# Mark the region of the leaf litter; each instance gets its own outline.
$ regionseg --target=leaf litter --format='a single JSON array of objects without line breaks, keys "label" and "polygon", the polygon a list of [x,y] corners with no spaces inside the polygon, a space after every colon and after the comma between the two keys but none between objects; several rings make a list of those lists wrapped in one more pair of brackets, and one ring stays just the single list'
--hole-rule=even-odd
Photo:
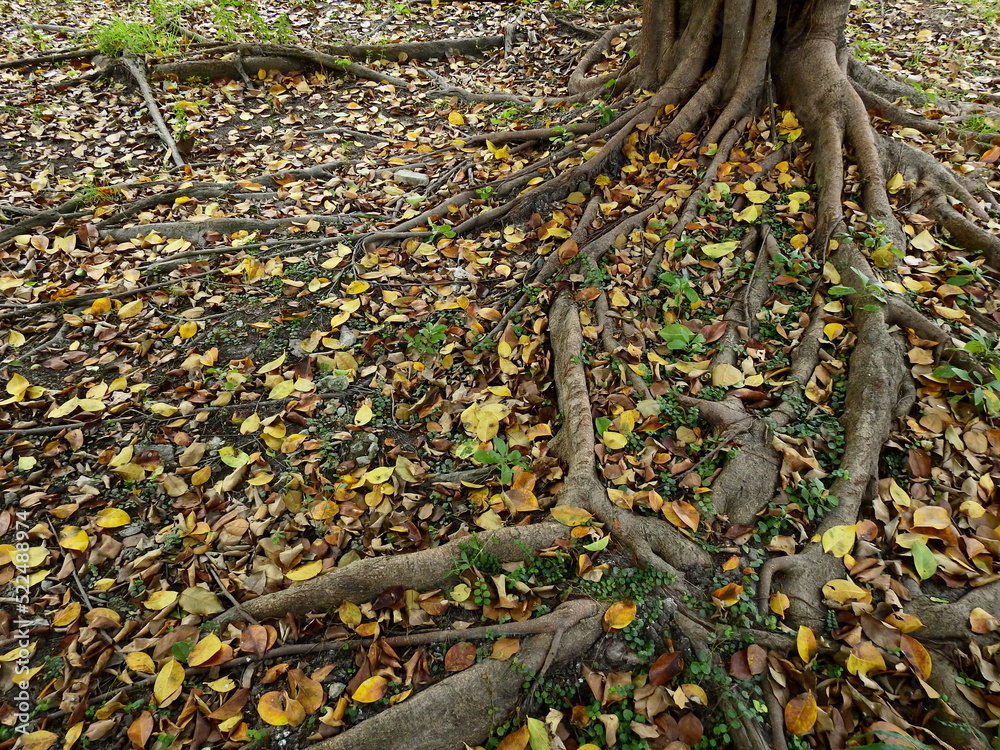
[{"label": "leaf litter", "polygon": [[[482,130],[573,123],[575,113],[428,96],[429,65],[404,59],[370,64],[406,82],[406,88],[323,73],[261,72],[246,82],[161,82],[160,104],[195,150],[182,176],[168,169],[128,86],[84,79],[90,64],[0,72],[10,105],[0,112],[5,223],[74,200],[76,214],[12,236],[3,251],[4,472],[8,507],[0,513],[0,536],[11,540],[29,518],[27,564],[40,644],[26,681],[50,710],[35,747],[126,739],[133,746],[246,744],[264,727],[302,727],[323,738],[439,678],[485,659],[512,659],[520,639],[457,640],[478,623],[524,622],[552,608],[568,588],[610,580],[623,564],[588,511],[568,505],[551,508],[567,536],[529,571],[498,565],[477,546],[475,532],[526,522],[549,508],[565,477],[548,444],[560,417],[549,372],[544,287],[513,317],[504,314],[532,272],[534,255],[577,256],[568,239],[582,214],[583,192],[524,222],[456,236],[454,228],[490,209],[489,191],[413,226],[415,236],[364,242],[440,202],[415,188],[432,183],[443,198],[519,171],[536,156],[471,136]],[[671,155],[626,147],[620,176],[585,186],[602,194],[598,224],[609,227],[648,200],[663,200],[663,210],[642,229],[621,236],[601,263],[563,280],[585,304],[607,293],[610,318],[631,325],[624,347],[604,353],[597,309],[581,312],[602,474],[614,505],[664,520],[735,561],[705,604],[708,619],[746,603],[743,544],[789,555],[809,541],[820,513],[834,502],[824,487],[844,446],[837,421],[854,333],[843,301],[825,304],[819,362],[798,394],[787,376],[796,347],[807,334],[814,279],[850,284],[804,244],[815,222],[804,153],[762,170],[771,123],[752,121],[681,237],[668,243],[653,287],[637,281],[671,220],[697,185],[703,145],[692,132]],[[938,331],[906,330],[918,404],[891,439],[869,517],[828,530],[821,540],[836,573],[822,593],[835,608],[827,635],[798,630],[797,659],[750,644],[728,645],[728,677],[749,682],[765,672],[788,696],[783,719],[790,734],[817,737],[838,722],[904,738],[927,720],[913,697],[900,714],[895,690],[930,691],[935,658],[920,641],[919,619],[878,606],[908,601],[907,579],[931,583],[941,599],[997,579],[998,517],[991,457],[1000,452],[995,360],[998,323],[989,269],[953,248],[927,217],[911,212],[904,228],[920,258],[882,246],[851,199],[857,238],[884,275],[867,292],[874,298],[906,297],[983,367],[943,353]],[[652,668],[581,670],[588,691],[565,698],[550,731],[611,742],[627,717],[634,736],[696,745],[713,706],[699,682],[698,655],[657,636]],[[233,604],[368,557],[424,549],[467,538],[451,590],[388,589],[378,599],[321,616],[211,629],[212,616]],[[788,402],[806,426],[774,437],[782,459],[779,497],[751,526],[716,517],[704,501],[737,441],[718,436],[682,396],[716,400],[727,391],[760,415]],[[988,18],[942,51],[958,21],[957,5],[913,4],[853,28],[861,48],[890,23],[902,31],[886,69],[914,69],[934,85],[965,86],[971,98],[995,82],[986,74],[958,76],[954,65],[990,46]],[[441,1],[417,24],[344,2],[316,21],[304,7],[287,11],[295,33],[331,31],[330,43],[377,43],[504,33],[497,14]],[[449,58],[441,74],[458,87],[547,95],[558,93],[582,46],[544,10],[525,16],[526,28],[558,63],[541,66],[540,55]],[[765,215],[782,251],[754,337],[733,362],[710,368],[716,344],[726,333],[727,287],[756,268],[755,252],[740,245],[741,232]],[[603,624],[641,654],[659,617],[622,594],[604,613]],[[964,169],[996,165],[996,147],[960,146],[886,124],[886,131]],[[961,693],[997,714],[996,651],[973,644]],[[550,735],[541,720],[527,716],[499,746],[524,747]],[[410,646],[401,630],[432,626],[453,630],[456,642]],[[109,11],[51,9],[44,22],[95,26]],[[39,52],[27,29],[10,25],[8,58]],[[17,547],[0,544],[0,583],[13,581]],[[997,613],[976,609],[968,626],[982,635],[998,629]],[[622,390],[630,372],[652,382],[646,395]],[[780,113],[783,143],[798,138],[794,114]],[[907,186],[901,176],[889,184],[904,214]],[[1,659],[5,688],[17,682],[9,655]],[[770,606],[779,619],[787,605],[776,592]],[[601,30],[604,17],[573,18]]]}]

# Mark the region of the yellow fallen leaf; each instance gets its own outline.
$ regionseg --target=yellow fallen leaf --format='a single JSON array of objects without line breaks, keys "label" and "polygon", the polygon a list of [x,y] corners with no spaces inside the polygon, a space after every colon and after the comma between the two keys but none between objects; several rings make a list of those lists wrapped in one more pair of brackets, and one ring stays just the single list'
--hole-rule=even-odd
[{"label": "yellow fallen leaf", "polygon": [[612,450],[622,450],[627,444],[627,439],[620,433],[606,429],[602,436],[602,441],[606,447]]},{"label": "yellow fallen leaf", "polygon": [[355,416],[354,421],[355,425],[360,426],[366,425],[373,419],[374,415],[370,404],[367,399],[359,408]]},{"label": "yellow fallen leaf", "polygon": [[57,612],[53,618],[52,623],[53,627],[67,627],[77,621],[83,608],[79,602],[72,602]]},{"label": "yellow fallen leaf", "polygon": [[627,295],[623,292],[621,288],[616,287],[612,292],[610,300],[613,307],[628,307],[631,303]]},{"label": "yellow fallen leaf", "polygon": [[210,682],[206,682],[205,685],[216,692],[223,693],[231,691],[236,687],[236,682],[229,677],[225,676]]},{"label": "yellow fallen leaf", "polygon": [[66,549],[70,549],[80,551],[85,551],[89,546],[89,538],[86,532],[81,528],[74,526],[67,526],[60,530],[58,540],[60,546]]},{"label": "yellow fallen leaf", "polygon": [[364,476],[364,480],[369,482],[373,485],[383,484],[391,478],[395,471],[395,466],[386,466],[384,467],[380,467],[367,471]]},{"label": "yellow fallen leaf", "polygon": [[284,353],[277,358],[263,365],[258,369],[257,374],[264,374],[280,367],[284,362],[287,355]]},{"label": "yellow fallen leaf", "polygon": [[269,394],[269,398],[276,400],[283,399],[289,396],[294,390],[295,384],[293,380],[283,380],[282,382],[273,387]]},{"label": "yellow fallen leaf", "polygon": [[922,621],[914,615],[900,612],[893,612],[884,618],[885,623],[907,634],[924,627]]},{"label": "yellow fallen leaf", "polygon": [[480,416],[476,428],[475,433],[478,439],[482,442],[491,441],[499,432],[499,419],[495,412],[483,412]]},{"label": "yellow fallen leaf", "polygon": [[911,504],[911,500],[907,492],[900,487],[896,482],[895,479],[890,478],[889,483],[889,494],[894,504],[899,508],[908,508]]},{"label": "yellow fallen leaf", "polygon": [[161,591],[152,592],[143,603],[144,608],[154,611],[159,611],[171,606],[175,603],[178,597],[178,593],[170,590],[159,590]]},{"label": "yellow fallen leaf", "polygon": [[635,618],[637,610],[635,603],[630,600],[624,600],[613,604],[606,610],[603,619],[605,630],[618,630],[623,629],[629,625]]},{"label": "yellow fallen leaf", "polygon": [[378,676],[374,676],[367,679],[359,686],[352,696],[353,700],[360,703],[372,703],[379,700],[383,697],[388,684],[386,678]]},{"label": "yellow fallen leaf", "polygon": [[742,211],[734,213],[733,216],[736,220],[749,223],[752,223],[761,217],[763,210],[761,206],[757,204],[751,204]]},{"label": "yellow fallen leaf", "polygon": [[570,527],[583,526],[588,524],[593,517],[588,511],[572,506],[560,505],[552,508],[551,513],[554,519],[562,524]]},{"label": "yellow fallen leaf", "polygon": [[109,297],[95,299],[86,313],[93,316],[99,316],[105,314],[111,310],[112,305],[112,301]]},{"label": "yellow fallen leaf", "polygon": [[345,291],[349,294],[358,294],[362,293],[370,288],[370,284],[368,282],[361,280],[355,280],[350,284],[349,284]]},{"label": "yellow fallen leaf", "polygon": [[116,528],[130,524],[131,518],[127,512],[116,508],[105,508],[98,512],[95,524],[103,528]]},{"label": "yellow fallen leaf", "polygon": [[733,365],[726,363],[722,363],[715,367],[712,374],[712,385],[718,387],[723,387],[727,388],[742,385],[744,381],[743,373]]},{"label": "yellow fallen leaf", "polygon": [[58,735],[48,730],[36,730],[19,736],[17,746],[19,750],[47,750],[53,746],[58,739]]},{"label": "yellow fallen leaf", "polygon": [[161,669],[154,683],[153,693],[158,707],[165,707],[179,696],[183,683],[185,674],[183,666],[175,659],[171,659]]},{"label": "yellow fallen leaf", "polygon": [[783,618],[785,612],[790,605],[790,600],[788,596],[780,592],[772,594],[769,601],[769,606],[772,612]]},{"label": "yellow fallen leaf", "polygon": [[6,385],[6,392],[12,396],[17,397],[23,396],[30,386],[30,382],[24,377],[18,373],[15,373],[11,378]]},{"label": "yellow fallen leaf", "polygon": [[939,506],[925,506],[915,510],[913,516],[913,527],[917,527],[932,528],[940,530],[947,529],[951,524],[951,520],[948,511]]},{"label": "yellow fallen leaf", "polygon": [[218,636],[212,633],[199,640],[197,644],[192,648],[188,656],[187,663],[191,666],[199,666],[212,659],[219,651],[223,646]]},{"label": "yellow fallen leaf", "polygon": [[829,552],[836,557],[841,558],[850,553],[854,546],[856,538],[856,525],[845,525],[835,526],[825,531],[822,537],[822,543],[825,552]]},{"label": "yellow fallen leaf", "polygon": [[182,591],[178,600],[179,605],[187,612],[200,615],[209,615],[221,612],[225,609],[217,595],[207,589],[197,586],[192,586]]},{"label": "yellow fallen leaf", "polygon": [[452,111],[448,116],[448,120],[452,125],[459,126],[465,124],[465,120],[462,114],[456,111]]},{"label": "yellow fallen leaf", "polygon": [[795,213],[799,211],[801,204],[810,202],[811,196],[805,192],[799,191],[790,194],[788,197],[789,201],[789,211]]},{"label": "yellow fallen leaf", "polygon": [[73,412],[79,406],[79,399],[76,397],[72,397],[64,403],[53,410],[47,415],[49,419],[59,419]]},{"label": "yellow fallen leaf", "polygon": [[272,726],[284,726],[289,724],[289,720],[283,707],[283,700],[284,696],[279,691],[270,691],[261,696],[258,703],[258,714],[263,721]]},{"label": "yellow fallen leaf", "polygon": [[190,476],[191,484],[195,486],[200,486],[206,483],[211,477],[212,471],[212,467],[210,466],[205,466],[199,469]]},{"label": "yellow fallen leaf", "polygon": [[930,233],[929,231],[925,230],[910,240],[910,245],[912,247],[925,252],[929,252],[934,250],[938,247],[938,243]]},{"label": "yellow fallen leaf", "polygon": [[808,627],[803,625],[799,627],[796,640],[797,651],[802,661],[808,664],[817,651],[817,644],[814,632]]},{"label": "yellow fallen leaf", "polygon": [[844,330],[844,326],[839,323],[830,323],[824,326],[824,334],[829,341],[835,341]]},{"label": "yellow fallen leaf", "polygon": [[852,581],[844,579],[836,579],[827,582],[823,587],[822,592],[824,597],[840,604],[850,601],[854,601],[871,602],[871,592],[860,587]]},{"label": "yellow fallen leaf", "polygon": [[724,241],[726,242],[707,244],[700,249],[709,258],[717,259],[733,253],[738,248],[738,242],[734,240]]},{"label": "yellow fallen leaf", "polygon": [[308,562],[304,563],[289,571],[284,575],[292,581],[303,581],[312,579],[322,571],[322,561],[318,560]]},{"label": "yellow fallen leaf", "polygon": [[851,674],[867,676],[872,672],[880,672],[885,670],[886,666],[883,658],[874,645],[865,641],[855,646],[848,657],[846,667]]},{"label": "yellow fallen leaf", "polygon": [[92,412],[96,412],[101,411],[105,408],[103,402],[97,399],[88,398],[78,399],[78,405],[83,411]]},{"label": "yellow fallen leaf", "polygon": [[154,674],[156,671],[155,664],[150,656],[144,652],[132,652],[126,655],[126,665],[133,671],[145,674]]},{"label": "yellow fallen leaf", "polygon": [[260,418],[257,413],[253,413],[243,421],[243,422],[240,426],[240,432],[245,435],[256,432],[260,427]]},{"label": "yellow fallen leaf", "polygon": [[787,703],[784,709],[784,720],[785,726],[789,733],[795,736],[803,735],[810,731],[815,724],[818,716],[817,700],[812,693],[803,693]]},{"label": "yellow fallen leaf", "polygon": [[142,300],[134,300],[123,305],[118,311],[118,317],[121,319],[125,319],[133,317],[139,314],[143,308],[143,304]]}]

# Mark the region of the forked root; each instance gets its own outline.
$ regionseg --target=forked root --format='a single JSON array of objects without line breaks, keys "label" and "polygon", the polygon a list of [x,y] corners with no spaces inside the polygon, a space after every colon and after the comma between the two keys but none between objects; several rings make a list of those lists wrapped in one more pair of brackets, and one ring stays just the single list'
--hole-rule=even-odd
[{"label": "forked root", "polygon": [[511,713],[519,701],[526,672],[542,673],[548,667],[562,665],[578,659],[589,650],[601,635],[601,619],[604,609],[599,603],[587,600],[573,600],[564,603],[544,619],[551,621],[552,632],[535,635],[524,642],[517,654],[516,662],[487,659],[432,686],[335,737],[310,746],[310,750],[460,750],[470,744],[485,743],[496,725]]},{"label": "forked root", "polygon": [[640,518],[610,502],[605,489],[597,478],[594,466],[596,441],[586,376],[579,354],[583,351],[583,337],[578,310],[567,292],[557,294],[550,310],[550,337],[554,358],[554,372],[560,406],[566,418],[559,434],[550,444],[555,454],[567,462],[569,468],[564,494],[576,504],[592,513],[611,530],[618,544],[629,551],[644,566],[652,566],[683,582],[685,577],[682,571],[709,567],[712,561],[709,555],[662,519]]}]

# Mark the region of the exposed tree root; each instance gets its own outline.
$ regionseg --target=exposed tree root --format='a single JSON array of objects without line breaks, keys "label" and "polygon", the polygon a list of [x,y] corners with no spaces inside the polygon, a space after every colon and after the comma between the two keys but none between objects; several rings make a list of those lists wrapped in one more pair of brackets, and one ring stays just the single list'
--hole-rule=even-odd
[{"label": "exposed tree root", "polygon": [[[988,377],[989,371],[956,346],[950,333],[897,297],[884,304],[871,293],[877,275],[857,245],[839,240],[844,218],[845,146],[852,155],[864,184],[864,210],[899,249],[907,245],[884,182],[898,171],[916,184],[912,197],[963,248],[979,253],[1000,270],[1000,239],[977,224],[991,218],[971,185],[927,154],[876,134],[866,108],[895,123],[936,134],[944,127],[894,104],[900,97],[918,106],[924,101],[915,91],[848,58],[839,36],[848,2],[808,3],[798,24],[792,6],[777,0],[712,0],[691,4],[645,0],[646,16],[635,58],[613,73],[589,74],[621,27],[610,28],[587,49],[569,80],[570,95],[558,101],[583,101],[615,78],[615,90],[636,96],[603,128],[591,122],[471,137],[465,145],[520,143],[525,151],[569,133],[579,138],[488,184],[499,203],[470,216],[477,189],[445,196],[449,179],[474,165],[474,156],[439,177],[425,192],[438,203],[392,227],[359,237],[355,253],[434,234],[429,228],[457,206],[469,211],[453,231],[464,237],[545,206],[620,161],[626,144],[673,148],[682,132],[719,145],[691,192],[674,212],[674,225],[648,261],[642,251],[643,284],[654,285],[667,243],[690,229],[702,200],[733,156],[752,118],[771,107],[772,138],[777,140],[771,85],[772,66],[781,97],[790,100],[812,143],[813,176],[819,188],[810,252],[821,268],[827,256],[853,294],[847,295],[855,344],[850,355],[843,412],[844,454],[829,493],[840,501],[810,533],[858,523],[877,488],[880,454],[898,418],[908,415],[916,394],[904,357],[902,328],[937,344],[936,357]],[[600,192],[595,190],[570,233],[578,257],[538,256],[522,281],[543,289],[554,385],[562,415],[560,428],[547,450],[566,465],[563,484],[554,502],[586,509],[635,564],[668,573],[674,581],[662,597],[682,593],[705,599],[718,562],[699,543],[660,517],[640,516],[612,502],[595,466],[598,450],[580,311],[569,281],[546,287],[557,272],[579,273],[585,259],[598,265],[619,236],[643,229],[668,207],[664,196],[602,225]],[[573,599],[542,618],[499,626],[388,637],[385,644],[407,646],[500,633],[530,636],[518,653],[518,663],[484,660],[316,746],[318,750],[357,748],[461,748],[465,742],[482,742],[519,703],[525,668],[541,674],[584,657],[600,638],[603,604]],[[704,461],[733,445],[742,449],[715,473],[711,488],[715,513],[700,518],[750,529],[783,480],[782,432],[804,416],[796,410],[822,357],[825,316],[816,278],[791,356],[783,402],[761,419],[738,390],[719,401],[680,394],[681,405],[696,408],[721,440]],[[273,591],[234,606],[216,619],[220,624],[319,613],[348,602],[369,603],[390,586],[428,591],[452,583],[460,539],[449,544],[391,557],[367,558],[285,590]],[[294,69],[317,66],[408,89],[414,84],[349,61],[371,57],[420,59],[510,45],[517,20],[502,37],[381,46],[328,47],[323,52],[282,45],[221,45],[197,48],[209,58],[153,65],[157,75],[246,77],[246,68]],[[174,265],[188,259],[238,248],[204,248],[204,232],[264,231],[302,222],[339,223],[345,216],[293,216],[268,220],[230,218],[121,226],[144,210],[184,197],[234,197],[236,183],[194,185],[137,200],[99,221],[102,236],[122,243],[153,232],[188,239],[200,249],[147,262],[142,271]],[[988,581],[952,604],[939,605],[918,591],[905,610],[921,618],[936,659],[929,686],[952,697],[950,718],[975,726],[981,719],[973,692],[956,691],[955,645],[970,640],[969,615],[976,608],[995,611],[1000,582]],[[779,590],[790,599],[785,623],[824,631],[829,611],[820,591],[835,574],[820,542],[810,541],[796,554],[770,560],[762,567],[756,592],[761,613],[767,612],[771,593]],[[740,347],[753,336],[771,293],[772,261],[780,251],[767,225],[747,232],[738,250],[743,258],[757,246],[751,278],[734,293],[710,368],[741,365]],[[655,391],[629,366],[627,345],[646,347],[645,334],[610,306],[603,292],[592,296],[603,349],[624,364],[625,396],[651,399]],[[570,535],[566,526],[546,520],[482,533],[483,549],[504,563],[519,562]],[[782,707],[788,691],[767,692],[771,731],[741,714],[733,735],[738,748],[786,750]],[[701,659],[725,668],[713,651],[716,626],[678,604],[674,623]],[[112,294],[101,292],[0,312],[0,321],[141,293],[177,283],[173,280]],[[31,229],[80,214],[77,199],[25,218],[0,232],[0,246]],[[164,143],[178,168],[185,163],[158,110],[140,61],[123,61],[138,83]],[[557,101],[495,92],[479,94],[455,87],[430,70],[438,92],[470,101]],[[788,143],[765,157],[751,182],[763,181],[780,161],[792,159],[798,146]],[[488,468],[431,476],[421,487],[485,480]],[[741,628],[775,650],[788,650],[790,638],[762,629],[761,621]],[[501,337],[529,297],[512,290],[505,301],[515,299],[491,332]],[[976,745],[968,731],[944,724],[926,729],[954,744]],[[326,179],[344,162],[282,173],[300,179]],[[5,435],[53,434],[97,421],[1,431]],[[879,710],[845,680],[843,693],[874,716]],[[7,68],[45,63],[44,57],[0,64]],[[65,324],[50,341],[27,351],[28,359],[66,333]],[[282,175],[264,175],[256,181],[275,190]],[[301,239],[312,250],[331,239]],[[307,652],[302,644],[287,647],[284,656]],[[722,712],[736,709],[731,699],[719,697]],[[548,177],[538,188],[524,191],[537,176]],[[556,174],[564,159],[580,162]]]},{"label": "exposed tree root", "polygon": [[948,201],[944,195],[933,193],[921,195],[925,211],[936,218],[942,227],[947,230],[956,244],[974,253],[982,254],[987,264],[994,269],[1000,270],[1000,238],[975,224],[957,211]]},{"label": "exposed tree root", "polygon": [[662,242],[658,244],[644,272],[644,281],[650,284],[656,273],[662,260],[667,241],[678,239],[684,231],[687,225],[696,215],[698,203],[711,187],[717,179],[719,167],[727,161],[735,144],[742,132],[748,120],[730,130],[719,144],[716,155],[706,169],[704,178],[687,199],[678,215],[672,228]]},{"label": "exposed tree root", "polygon": [[588,77],[586,73],[601,57],[611,40],[627,28],[624,24],[611,27],[582,55],[578,64],[569,78],[568,88],[571,93],[575,94],[597,90],[611,80],[619,77],[619,73],[613,71],[596,76]]},{"label": "exposed tree root", "polygon": [[909,112],[893,104],[877,94],[867,90],[856,81],[852,81],[855,89],[868,110],[873,111],[884,119],[888,120],[904,127],[909,127],[924,133],[933,134],[941,132],[944,128],[940,123]]},{"label": "exposed tree root", "polygon": [[[919,617],[935,639],[942,639],[962,642],[970,638],[970,615],[973,610],[979,608],[991,613],[996,613],[997,605],[1000,600],[1000,582],[995,581],[973,589],[958,600],[944,604],[931,601],[927,596],[916,599],[906,607],[906,611]],[[1000,638],[1000,634],[977,637],[986,640],[995,641]]]},{"label": "exposed tree root", "polygon": [[369,61],[375,59],[395,61],[407,59],[425,61],[443,57],[449,57],[459,55],[471,56],[479,54],[486,50],[504,46],[505,42],[505,34],[483,37],[473,37],[414,42],[405,42],[381,45],[321,45],[321,51],[329,55],[349,58],[356,61]]},{"label": "exposed tree root", "polygon": [[568,463],[568,475],[563,492],[567,499],[561,501],[584,508],[615,532],[618,543],[634,555],[643,567],[650,566],[667,573],[679,580],[684,578],[682,571],[710,565],[710,559],[703,550],[664,521],[650,518],[641,519],[611,503],[594,470],[594,452],[596,441],[585,372],[577,354],[582,351],[583,338],[577,308],[566,292],[559,292],[550,310],[550,337],[554,354],[554,377],[565,422],[558,435],[550,443],[550,449]]},{"label": "exposed tree root", "polygon": [[[713,424],[713,429],[720,435],[739,428],[735,441],[740,448],[739,452],[727,462],[712,484],[712,504],[716,513],[725,516],[733,523],[750,525],[757,514],[773,499],[781,468],[781,456],[774,446],[774,436],[798,418],[793,405],[797,396],[801,396],[818,362],[819,340],[822,334],[822,317],[816,314],[794,351],[789,381],[795,381],[788,388],[789,397],[772,411],[767,422],[750,416],[738,400],[732,399],[716,404],[699,400],[689,403],[699,409],[703,417]],[[726,403],[729,409],[724,412],[719,407]]]},{"label": "exposed tree root", "polygon": [[[368,558],[343,568],[338,568],[294,587],[262,596],[245,603],[242,608],[259,619],[276,618],[288,613],[299,614],[323,611],[347,601],[358,603],[370,601],[387,588],[387,582],[410,589],[427,590],[439,587],[450,579],[459,542],[451,542],[425,551],[392,557]],[[524,560],[525,548],[536,551],[546,548],[567,531],[564,526],[549,523],[501,529],[488,535],[484,541],[486,550],[504,562]],[[240,619],[240,613],[232,609],[216,618],[222,623]]]},{"label": "exposed tree root", "polygon": [[75,59],[90,59],[100,54],[96,48],[88,47],[79,47],[70,50],[44,55],[14,60],[0,61],[0,69],[12,69],[32,67]]},{"label": "exposed tree root", "polygon": [[[577,600],[564,603],[551,615],[553,632],[533,636],[522,645],[517,655],[518,670],[510,661],[486,660],[444,680],[336,737],[310,746],[318,750],[461,750],[467,742],[482,743],[488,738],[497,722],[512,711],[520,699],[525,670],[542,673],[545,667],[567,663],[581,657],[600,636],[602,607],[594,601]],[[412,733],[412,727],[422,727],[420,732]]]},{"label": "exposed tree root", "polygon": [[866,90],[888,101],[903,99],[915,106],[923,106],[927,101],[927,97],[912,85],[898,81],[886,75],[863,63],[854,56],[848,56],[848,73],[852,80],[856,82]]},{"label": "exposed tree root", "polygon": [[[601,327],[601,342],[605,352],[612,356],[616,355],[621,346],[618,340],[617,327],[611,316],[606,293],[602,293],[596,301],[595,306],[598,322]],[[647,399],[651,399],[652,395],[647,384],[640,376],[625,363],[621,362],[619,364],[626,369],[628,379],[634,389]],[[626,329],[625,334],[627,338],[631,338],[635,330],[627,323],[622,323]]]},{"label": "exposed tree root", "polygon": [[[840,467],[847,473],[835,481],[829,493],[838,499],[839,505],[825,516],[816,533],[821,534],[831,527],[855,523],[872,477],[878,477],[877,464],[881,448],[889,435],[894,408],[900,396],[902,380],[910,376],[902,364],[902,350],[889,332],[883,310],[877,307],[865,310],[864,291],[860,274],[846,274],[841,278],[856,289],[853,318],[858,339],[850,360],[845,406],[842,421],[845,428],[845,453]],[[812,543],[801,553],[792,558],[775,558],[767,563],[761,576],[760,592],[765,602],[769,592],[765,583],[773,572],[783,570],[787,575],[784,591],[791,599],[791,621],[820,626],[821,613],[812,603],[818,602],[817,591],[830,578],[820,562],[824,553],[818,543]],[[854,246],[844,245],[837,256],[848,267],[858,269],[866,279],[871,278],[867,263]]]},{"label": "exposed tree root", "polygon": [[38,227],[53,223],[61,219],[66,220],[88,213],[81,214],[76,211],[84,202],[82,197],[74,197],[67,200],[58,206],[35,213],[10,227],[0,230],[0,249],[5,246],[17,236]]}]

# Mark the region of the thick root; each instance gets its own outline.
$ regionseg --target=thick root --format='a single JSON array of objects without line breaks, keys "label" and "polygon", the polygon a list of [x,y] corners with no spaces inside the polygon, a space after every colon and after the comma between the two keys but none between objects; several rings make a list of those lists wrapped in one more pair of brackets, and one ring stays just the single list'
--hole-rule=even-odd
[{"label": "thick root", "polygon": [[[289,613],[300,615],[335,608],[345,601],[360,603],[371,601],[390,585],[412,589],[425,590],[439,587],[449,580],[461,540],[427,550],[391,557],[368,558],[342,568],[338,568],[294,587],[264,595],[225,612],[216,619],[223,623],[237,621],[247,613],[258,619],[279,618]],[[504,562],[525,560],[525,548],[536,551],[551,546],[555,539],[566,534],[566,526],[545,523],[497,530],[484,539],[484,549]]]},{"label": "thick root", "polygon": [[542,673],[546,667],[561,665],[578,659],[591,648],[601,634],[602,605],[592,601],[574,600],[563,604],[545,619],[551,620],[552,632],[533,636],[526,641],[518,652],[516,662],[487,659],[422,691],[413,697],[328,740],[310,746],[310,750],[458,750],[473,744],[484,743],[498,723],[511,713],[519,701],[526,672]]}]

